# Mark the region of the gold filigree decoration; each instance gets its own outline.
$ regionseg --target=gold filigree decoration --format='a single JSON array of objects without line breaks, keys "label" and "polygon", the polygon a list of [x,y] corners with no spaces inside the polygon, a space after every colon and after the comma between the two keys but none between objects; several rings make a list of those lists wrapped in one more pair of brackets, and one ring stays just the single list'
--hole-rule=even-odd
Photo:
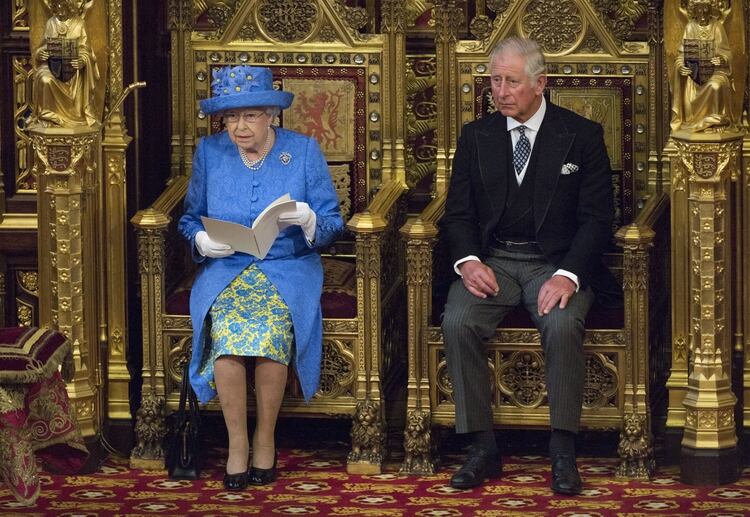
[{"label": "gold filigree decoration", "polygon": [[424,57],[420,56],[413,59],[407,68],[406,87],[406,124],[405,159],[407,178],[407,183],[411,186],[418,184],[422,179],[435,173],[437,165],[436,161],[437,149],[436,143],[437,117],[437,105],[434,89],[436,85],[436,61],[434,57]]},{"label": "gold filigree decoration", "polygon": [[573,48],[585,27],[583,18],[573,0],[533,0],[527,6],[522,19],[522,27],[525,34],[531,39],[537,41],[545,52],[551,54],[559,54]]},{"label": "gold filigree decoration", "polygon": [[490,10],[495,13],[502,13],[508,9],[511,0],[486,0],[486,7]]},{"label": "gold filigree decoration", "polygon": [[471,21],[470,26],[470,31],[473,36],[478,40],[486,40],[491,35],[493,26],[491,20],[488,16],[484,15],[478,15]]},{"label": "gold filigree decoration", "polygon": [[[366,26],[369,21],[369,16],[366,9],[361,7],[351,7],[347,6],[345,0],[335,0],[334,6],[338,13],[344,21],[355,33]],[[295,2],[300,0],[294,0]]]},{"label": "gold filigree decoration", "polygon": [[650,442],[650,432],[647,426],[647,416],[634,413],[626,413],[623,419],[623,428],[620,435],[618,450],[620,461],[616,471],[616,476],[641,479],[650,479],[655,469],[655,462],[653,456],[653,449]]},{"label": "gold filigree decoration", "polygon": [[312,33],[319,15],[319,8],[313,0],[261,0],[257,9],[258,22],[262,30],[274,40],[289,43],[302,41]]},{"label": "gold filigree decoration", "polygon": [[605,407],[610,404],[618,390],[618,374],[616,365],[603,354],[597,353],[587,353],[584,386],[583,406],[588,409]]},{"label": "gold filigree decoration", "polygon": [[341,215],[344,220],[348,220],[351,215],[352,208],[351,203],[351,180],[349,164],[338,164],[336,165],[329,165],[329,170],[339,201]]},{"label": "gold filigree decoration", "polygon": [[622,40],[627,39],[630,37],[637,22],[648,11],[648,0],[593,0],[593,5],[599,16],[612,31],[616,37]]},{"label": "gold filigree decoration", "polygon": [[352,384],[354,380],[355,362],[353,355],[347,348],[345,344],[338,340],[324,339],[323,350],[323,356],[320,377],[320,383],[317,395],[326,398],[334,398],[346,392]]},{"label": "gold filigree decoration", "polygon": [[504,360],[498,369],[497,380],[498,387],[504,394],[510,397],[514,405],[525,408],[536,408],[543,402],[546,396],[546,388],[544,372],[544,359],[540,353],[528,351],[520,351],[512,354],[508,360]]},{"label": "gold filigree decoration", "polygon": [[20,192],[37,190],[37,183],[36,171],[32,165],[32,157],[30,140],[25,130],[26,121],[30,112],[31,87],[33,72],[32,64],[29,58],[14,56],[12,61],[13,75],[13,102],[14,122],[13,126],[15,137],[16,178],[15,182],[16,190]]},{"label": "gold filigree decoration", "polygon": [[17,271],[17,277],[18,285],[26,292],[34,296],[38,296],[38,273],[34,271]]},{"label": "gold filigree decoration", "polygon": [[251,41],[258,38],[258,34],[257,27],[252,23],[245,23],[241,28],[238,35],[241,40]]},{"label": "gold filigree decoration", "polygon": [[29,23],[29,13],[26,6],[27,0],[14,0],[14,4],[12,7],[12,30],[17,31],[28,31],[30,26]]},{"label": "gold filigree decoration", "polygon": [[24,327],[28,327],[32,326],[33,320],[33,308],[28,304],[19,299],[16,300],[17,306],[16,314],[18,325]]},{"label": "gold filigree decoration", "polygon": [[456,0],[442,0],[436,2],[436,6],[434,10],[436,37],[436,43],[440,44],[447,43],[454,43],[457,38],[457,34],[464,21],[464,14],[462,8],[456,5]]}]

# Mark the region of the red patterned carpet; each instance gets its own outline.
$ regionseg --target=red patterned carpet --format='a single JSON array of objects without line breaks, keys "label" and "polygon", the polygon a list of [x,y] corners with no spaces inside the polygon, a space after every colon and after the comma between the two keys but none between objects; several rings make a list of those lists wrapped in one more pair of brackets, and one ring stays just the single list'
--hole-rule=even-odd
[{"label": "red patterned carpet", "polygon": [[737,516],[750,514],[750,470],[736,484],[719,487],[692,487],[680,484],[677,467],[662,468],[651,482],[631,482],[613,478],[615,458],[584,458],[579,461],[586,491],[579,497],[553,496],[549,490],[549,468],[547,458],[539,456],[505,456],[503,478],[471,491],[456,491],[446,486],[460,456],[447,456],[445,465],[436,476],[420,478],[397,475],[397,463],[389,464],[385,474],[373,476],[348,476],[345,470],[346,449],[342,441],[328,442],[324,448],[283,448],[279,456],[280,477],[273,485],[250,488],[240,493],[223,491],[221,480],[223,449],[212,449],[215,460],[198,481],[172,481],[165,474],[128,469],[127,459],[111,456],[96,474],[84,476],[41,475],[42,492],[34,508],[20,508],[6,487],[0,485],[0,515],[108,516],[267,515],[410,516],[443,517],[473,515],[489,517],[520,515],[527,517],[547,515],[606,516],[682,515],[687,516]]}]

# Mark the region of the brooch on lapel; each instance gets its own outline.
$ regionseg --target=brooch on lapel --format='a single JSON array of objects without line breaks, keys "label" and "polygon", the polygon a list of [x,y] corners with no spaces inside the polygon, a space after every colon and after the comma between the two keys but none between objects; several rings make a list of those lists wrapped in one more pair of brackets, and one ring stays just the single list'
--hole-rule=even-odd
[{"label": "brooch on lapel", "polygon": [[576,172],[579,170],[579,166],[573,163],[565,163],[562,168],[561,170],[561,174],[566,175]]},{"label": "brooch on lapel", "polygon": [[292,157],[290,153],[289,153],[285,151],[279,155],[279,158],[283,165],[288,165],[291,161]]}]

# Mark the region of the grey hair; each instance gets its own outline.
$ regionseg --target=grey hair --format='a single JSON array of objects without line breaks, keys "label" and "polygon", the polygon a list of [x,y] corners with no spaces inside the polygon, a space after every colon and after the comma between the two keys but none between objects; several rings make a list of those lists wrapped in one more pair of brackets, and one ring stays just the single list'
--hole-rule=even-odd
[{"label": "grey hair", "polygon": [[266,106],[262,108],[265,113],[272,119],[280,114],[281,110],[282,109],[278,106]]},{"label": "grey hair", "polygon": [[542,75],[546,72],[546,64],[544,56],[540,47],[536,41],[513,36],[502,40],[492,49],[489,58],[489,64],[491,69],[494,60],[507,54],[513,54],[525,58],[525,71],[527,75],[532,82]]}]

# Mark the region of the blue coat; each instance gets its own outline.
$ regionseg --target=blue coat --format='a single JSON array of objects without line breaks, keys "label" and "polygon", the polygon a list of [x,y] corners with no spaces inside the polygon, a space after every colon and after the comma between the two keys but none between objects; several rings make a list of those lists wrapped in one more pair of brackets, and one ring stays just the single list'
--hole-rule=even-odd
[{"label": "blue coat", "polygon": [[[180,232],[191,244],[194,261],[201,263],[191,291],[190,311],[193,327],[193,351],[190,366],[190,381],[201,403],[209,402],[218,393],[209,386],[209,379],[201,377],[198,373],[205,346],[210,338],[204,327],[209,309],[222,290],[250,264],[255,263],[274,285],[290,310],[294,329],[295,355],[293,363],[306,401],[314,395],[319,383],[322,346],[322,317],[320,303],[323,279],[321,260],[315,248],[325,247],[335,240],[343,228],[338,199],[329,174],[326,161],[316,141],[304,135],[281,128],[275,128],[276,140],[260,170],[253,172],[243,164],[236,146],[224,132],[201,139],[194,155],[192,176],[185,199],[184,212],[178,226]],[[237,252],[226,258],[214,259],[201,257],[195,249],[194,240],[196,233],[204,229],[200,219],[202,215],[250,226],[266,205],[288,192],[294,200],[307,202],[317,217],[314,247],[309,246],[299,225],[282,230],[263,261],[249,254]]]}]

